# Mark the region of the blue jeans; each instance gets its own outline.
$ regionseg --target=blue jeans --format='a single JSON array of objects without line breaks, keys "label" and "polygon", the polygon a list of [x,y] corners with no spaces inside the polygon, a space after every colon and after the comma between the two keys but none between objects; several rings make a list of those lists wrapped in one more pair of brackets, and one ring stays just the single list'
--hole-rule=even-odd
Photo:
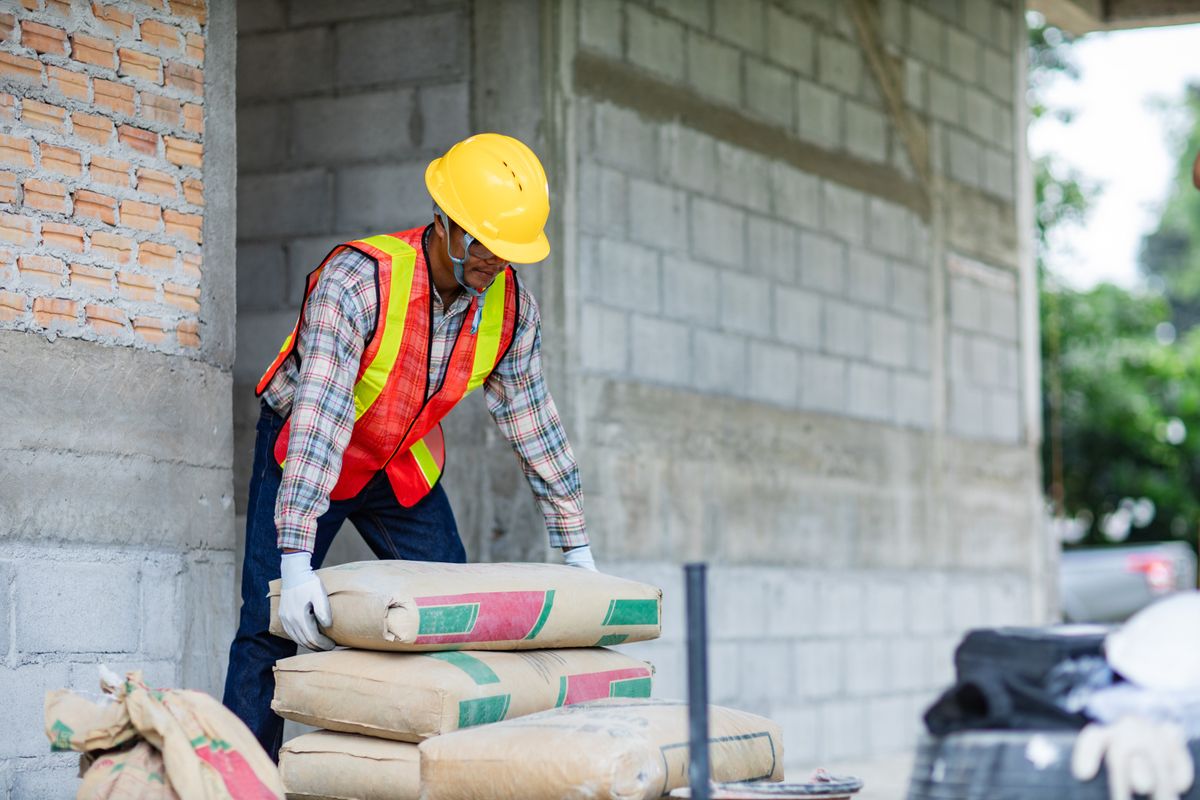
[{"label": "blue jeans", "polygon": [[[242,601],[238,631],[231,647],[223,701],[250,729],[270,756],[277,762],[283,734],[283,720],[269,708],[274,692],[274,662],[297,654],[297,644],[269,633],[269,581],[280,578],[280,560],[274,514],[282,473],[271,452],[284,420],[265,404],[257,426],[254,462],[248,498],[245,547],[241,588]],[[400,506],[384,473],[380,472],[354,498],[331,502],[328,510],[318,519],[312,566],[319,567],[343,522],[349,518],[377,558],[463,563],[467,559],[447,496],[440,484],[411,509]]]}]

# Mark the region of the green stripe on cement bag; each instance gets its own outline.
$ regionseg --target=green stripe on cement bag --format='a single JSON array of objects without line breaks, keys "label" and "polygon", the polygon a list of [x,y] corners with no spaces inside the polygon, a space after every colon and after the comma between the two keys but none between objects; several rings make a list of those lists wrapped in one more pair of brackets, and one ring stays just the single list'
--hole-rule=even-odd
[{"label": "green stripe on cement bag", "polygon": [[[339,645],[362,649],[410,651],[547,649],[590,646],[655,639],[660,635],[661,590],[653,586],[608,575],[550,564],[447,564],[388,560],[356,562],[317,571],[330,598],[333,624],[321,630]],[[271,583],[272,634],[285,636],[277,617],[279,580]]]},{"label": "green stripe on cement bag", "polygon": [[283,717],[324,729],[413,742],[459,729],[498,722],[561,706],[610,697],[649,697],[653,668],[647,663],[615,651],[599,648],[514,651],[454,651],[430,653],[391,653],[347,649],[301,655],[279,661],[275,668],[275,694],[271,708]]},{"label": "green stripe on cement bag", "polygon": [[[420,744],[422,800],[560,800],[567,797],[614,798],[633,800],[658,798],[688,783],[688,725],[686,704],[675,701],[616,699],[573,705],[483,727],[468,729],[426,740]],[[763,717],[717,706],[709,706],[709,749],[713,780],[721,781],[783,780],[783,752],[780,727]]]}]

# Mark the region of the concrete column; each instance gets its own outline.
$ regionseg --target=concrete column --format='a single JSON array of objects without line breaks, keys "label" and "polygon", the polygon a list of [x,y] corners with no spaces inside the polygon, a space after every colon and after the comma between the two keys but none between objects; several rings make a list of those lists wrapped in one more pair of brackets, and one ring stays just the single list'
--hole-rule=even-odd
[{"label": "concrete column", "polygon": [[[518,267],[518,276],[536,297],[542,316],[543,363],[549,387],[561,412],[569,408],[569,383],[563,367],[567,343],[563,310],[564,224],[562,218],[562,182],[567,178],[555,136],[549,132],[545,110],[547,44],[546,18],[557,4],[526,0],[474,1],[470,8],[471,41],[470,132],[492,131],[512,135],[528,143],[544,162],[551,187],[551,255],[544,263]],[[448,469],[444,481],[454,507],[459,527],[473,561],[544,560],[548,551],[542,518],[515,457],[487,412],[480,392],[459,406],[447,420]]]},{"label": "concrete column", "polygon": [[[1018,234],[1020,341],[1022,387],[1021,402],[1024,425],[1024,441],[1031,454],[1031,462],[1038,471],[1038,480],[1030,483],[1031,505],[1040,510],[1043,504],[1040,450],[1043,437],[1040,346],[1040,303],[1034,235],[1035,196],[1032,165],[1028,151],[1027,135],[1029,112],[1025,103],[1019,101],[1015,106],[1015,129],[1012,133],[1015,149],[1016,183],[1016,217]],[[1059,570],[1060,548],[1040,512],[1035,517],[1034,545],[1030,553],[1031,584],[1033,588],[1032,608],[1035,619],[1044,623],[1059,619]],[[1027,59],[1015,57],[1013,79],[1017,99],[1025,97],[1028,80]],[[1016,25],[1013,32],[1014,52],[1021,53],[1025,47],[1027,34],[1023,25]],[[1014,18],[1023,20],[1025,9],[1024,0],[1012,0]]]}]

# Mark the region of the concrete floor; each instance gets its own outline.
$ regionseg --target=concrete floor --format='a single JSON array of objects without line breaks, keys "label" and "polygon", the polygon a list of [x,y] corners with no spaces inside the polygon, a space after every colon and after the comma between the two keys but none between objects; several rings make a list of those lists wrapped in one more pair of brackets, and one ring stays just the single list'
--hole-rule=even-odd
[{"label": "concrete floor", "polygon": [[[906,798],[913,760],[913,753],[905,753],[865,761],[847,762],[839,762],[823,765],[828,772],[837,775],[848,775],[858,777],[864,781],[863,790],[856,796],[856,800],[902,800]],[[807,776],[796,774],[789,774],[788,781],[803,781]]]}]

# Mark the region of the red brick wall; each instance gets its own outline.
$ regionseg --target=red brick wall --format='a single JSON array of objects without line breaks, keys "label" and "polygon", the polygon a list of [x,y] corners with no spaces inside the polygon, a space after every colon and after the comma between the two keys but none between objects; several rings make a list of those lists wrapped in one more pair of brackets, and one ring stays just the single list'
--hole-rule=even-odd
[{"label": "red brick wall", "polygon": [[120,0],[116,2],[21,0],[14,13],[0,13],[0,243],[0,329],[16,329],[175,352],[195,351],[203,334],[198,320],[202,274],[203,171],[203,74],[207,0]]}]

